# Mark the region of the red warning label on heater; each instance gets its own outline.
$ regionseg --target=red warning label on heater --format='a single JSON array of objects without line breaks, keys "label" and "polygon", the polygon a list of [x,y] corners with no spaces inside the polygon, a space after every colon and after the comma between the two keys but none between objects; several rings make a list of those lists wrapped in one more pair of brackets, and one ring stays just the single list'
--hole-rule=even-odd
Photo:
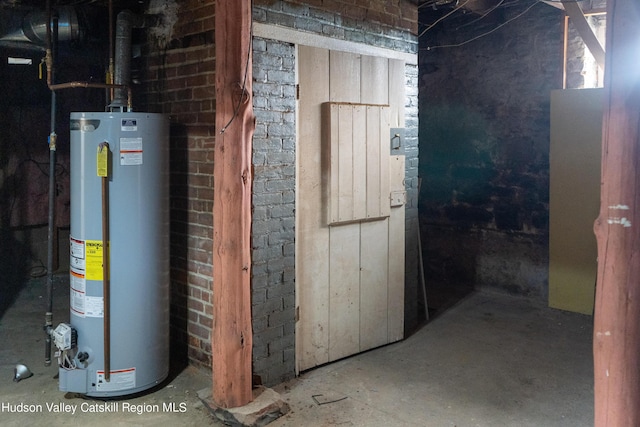
[{"label": "red warning label on heater", "polygon": [[86,264],[85,250],[84,241],[76,239],[72,237],[70,239],[70,267],[71,271],[80,274],[84,275]]}]

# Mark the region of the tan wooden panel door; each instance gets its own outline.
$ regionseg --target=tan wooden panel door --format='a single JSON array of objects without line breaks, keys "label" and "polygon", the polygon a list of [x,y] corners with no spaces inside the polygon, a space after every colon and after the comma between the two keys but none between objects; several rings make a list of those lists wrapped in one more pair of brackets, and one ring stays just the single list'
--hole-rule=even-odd
[{"label": "tan wooden panel door", "polygon": [[[396,203],[392,207],[390,194],[404,193],[404,156],[390,154],[390,135],[379,135],[385,128],[404,127],[404,65],[402,61],[309,47],[298,46],[298,80],[300,88],[298,111],[296,231],[296,290],[298,313],[296,336],[297,368],[301,371],[401,339],[403,335],[404,301],[404,205]],[[331,200],[343,206],[350,206],[351,216],[344,221],[332,221]],[[350,108],[334,109],[334,120],[329,117],[327,103],[358,104]],[[389,203],[390,209],[374,209],[382,202]],[[339,123],[335,118],[341,114],[348,118]],[[363,109],[369,109],[368,116],[361,113]]]}]

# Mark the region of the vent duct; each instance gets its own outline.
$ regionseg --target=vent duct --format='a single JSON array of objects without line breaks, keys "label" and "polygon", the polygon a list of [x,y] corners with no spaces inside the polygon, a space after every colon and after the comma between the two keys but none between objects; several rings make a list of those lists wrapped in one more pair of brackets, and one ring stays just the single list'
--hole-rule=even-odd
[{"label": "vent duct", "polygon": [[[23,14],[9,15],[5,22],[2,22],[4,28],[2,32],[4,35],[0,36],[0,45],[10,47],[45,50],[46,40],[48,13],[43,10],[33,10]],[[70,7],[61,7],[57,9],[58,17],[58,41],[71,41],[79,39],[81,33],[76,12],[74,8]]]},{"label": "vent duct", "polygon": [[139,15],[135,14],[129,10],[123,10],[117,15],[115,41],[115,55],[114,84],[123,86],[125,87],[115,89],[114,94],[114,98],[109,107],[115,108],[124,107],[127,103],[128,93],[126,87],[130,86],[131,82],[132,39],[132,32],[133,28],[146,28],[158,25],[161,19],[161,15]]}]

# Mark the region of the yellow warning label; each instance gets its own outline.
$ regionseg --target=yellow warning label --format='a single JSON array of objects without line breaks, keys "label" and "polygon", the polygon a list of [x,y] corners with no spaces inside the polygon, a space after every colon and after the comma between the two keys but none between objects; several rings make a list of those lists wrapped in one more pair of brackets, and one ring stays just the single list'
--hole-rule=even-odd
[{"label": "yellow warning label", "polygon": [[108,144],[106,147],[100,146],[98,147],[97,156],[97,176],[102,177],[108,177],[108,157],[109,149],[108,151]]},{"label": "yellow warning label", "polygon": [[85,243],[86,269],[85,278],[88,280],[103,281],[103,243],[99,240],[86,240]]}]

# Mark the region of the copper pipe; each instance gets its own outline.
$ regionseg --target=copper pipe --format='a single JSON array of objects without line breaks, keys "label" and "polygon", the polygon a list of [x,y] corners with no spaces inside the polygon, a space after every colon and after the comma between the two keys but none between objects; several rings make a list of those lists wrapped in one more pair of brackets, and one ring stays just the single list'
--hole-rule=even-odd
[{"label": "copper pipe", "polygon": [[[109,82],[105,83],[97,83],[77,81],[57,84],[53,84],[54,62],[51,45],[51,30],[50,25],[47,25],[47,47],[45,57],[45,63],[47,70],[47,82],[48,88],[52,91],[71,88],[90,88],[109,89],[110,93],[110,103],[113,99],[115,89],[127,89],[127,108],[130,112],[132,108],[132,90],[129,85],[117,84],[113,84],[114,78],[113,28],[113,7],[112,0],[109,0],[109,7]],[[48,0],[49,13],[51,17],[50,0]]]},{"label": "copper pipe", "polygon": [[[131,87],[127,85],[84,82],[79,81],[69,82],[57,84],[51,84],[49,80],[48,80],[48,86],[50,90],[54,91],[62,89],[77,88],[88,88],[117,89],[127,89],[127,107],[130,111],[132,107],[132,91]],[[48,71],[48,79],[49,79],[49,67],[47,67]]]},{"label": "copper pipe", "polygon": [[103,326],[104,348],[104,375],[105,381],[110,382],[110,292],[109,237],[109,188],[108,167],[109,145],[106,141],[99,145],[100,151],[106,149],[107,151],[107,176],[102,176],[101,180],[102,186],[102,250],[103,284]]}]

